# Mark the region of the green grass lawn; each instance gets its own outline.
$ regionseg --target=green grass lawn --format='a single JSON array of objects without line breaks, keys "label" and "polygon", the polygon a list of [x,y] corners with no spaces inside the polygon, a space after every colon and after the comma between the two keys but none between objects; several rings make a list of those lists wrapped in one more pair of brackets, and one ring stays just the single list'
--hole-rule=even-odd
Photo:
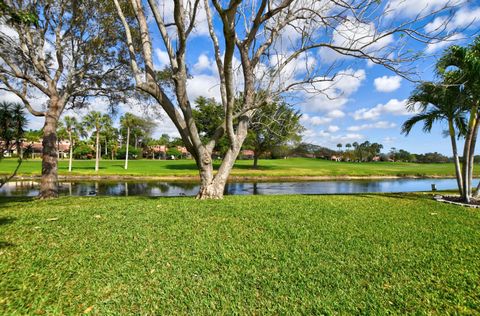
[{"label": "green grass lawn", "polygon": [[[394,162],[359,163],[335,162],[317,159],[299,158],[268,160],[260,160],[260,170],[251,169],[252,160],[238,160],[231,174],[232,176],[245,177],[288,177],[337,176],[454,176],[454,164],[423,164]],[[98,175],[112,176],[117,175],[172,177],[198,176],[196,165],[193,160],[134,160],[130,161],[128,170],[123,170],[124,162],[120,160],[102,160],[100,164]],[[72,175],[95,175],[94,166],[95,162],[92,160],[74,161]],[[39,175],[41,170],[41,162],[37,160],[24,162],[19,172],[20,175]],[[16,160],[12,159],[0,160],[0,174],[6,174],[12,172],[16,166]],[[59,174],[68,176],[68,160],[61,160],[59,164]],[[476,174],[480,174],[476,168]]]},{"label": "green grass lawn", "polygon": [[480,314],[480,211],[434,202],[429,196],[417,194],[400,195],[307,196],[229,196],[221,201],[199,201],[189,198],[146,198],[142,197],[116,198],[63,198],[47,201],[34,201],[30,199],[0,199],[0,314],[7,315],[19,314],[73,315],[88,311],[94,315],[214,314],[406,314]]}]

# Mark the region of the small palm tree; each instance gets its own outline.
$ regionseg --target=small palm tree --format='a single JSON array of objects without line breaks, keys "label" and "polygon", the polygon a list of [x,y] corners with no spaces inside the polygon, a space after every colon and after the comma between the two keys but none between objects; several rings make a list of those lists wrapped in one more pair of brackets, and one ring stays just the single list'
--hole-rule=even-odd
[{"label": "small palm tree", "polygon": [[71,116],[65,116],[63,122],[63,124],[67,133],[69,141],[69,165],[68,170],[70,173],[72,169],[73,153],[73,149],[75,145],[75,140],[78,138],[86,135],[85,131],[80,123],[75,117]]},{"label": "small palm tree", "polygon": [[409,119],[402,125],[402,133],[408,135],[413,127],[418,123],[423,122],[423,131],[430,133],[435,122],[446,121],[448,124],[448,133],[450,137],[455,166],[458,187],[461,194],[464,190],[456,140],[457,137],[464,134],[467,128],[466,118],[464,114],[465,108],[460,91],[456,87],[435,83],[427,82],[419,85],[414,91],[410,97],[407,106],[410,111],[414,111],[417,107],[420,112]]},{"label": "small palm tree", "polygon": [[83,121],[85,126],[87,130],[94,130],[96,137],[96,155],[95,166],[95,170],[97,173],[99,169],[100,151],[100,133],[104,125],[111,125],[111,118],[108,114],[103,114],[97,111],[91,111],[85,116]]},{"label": "small palm tree", "polygon": [[131,130],[134,128],[143,128],[147,127],[150,123],[149,121],[135,115],[127,112],[120,119],[120,123],[122,127],[126,129],[127,132],[126,147],[125,163],[124,168],[128,170],[128,165],[129,147]]},{"label": "small palm tree", "polygon": [[26,118],[24,110],[24,106],[20,103],[14,103],[11,110],[12,114],[13,132],[13,136],[15,140],[16,150],[18,156],[23,158],[23,153],[21,147],[22,139],[25,133],[25,129],[28,122],[27,118]]}]

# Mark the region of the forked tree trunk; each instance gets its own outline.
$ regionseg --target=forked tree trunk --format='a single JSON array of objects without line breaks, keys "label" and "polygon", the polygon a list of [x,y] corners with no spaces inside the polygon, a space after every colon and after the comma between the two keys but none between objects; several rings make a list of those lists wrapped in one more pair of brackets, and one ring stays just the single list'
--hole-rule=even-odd
[{"label": "forked tree trunk", "polygon": [[39,198],[45,199],[58,197],[58,168],[57,139],[56,133],[58,121],[58,115],[47,113],[43,129],[42,152],[42,174]]},{"label": "forked tree trunk", "polygon": [[238,156],[243,140],[242,140],[237,148],[230,148],[227,152],[218,170],[214,175],[211,155],[206,154],[205,152],[203,161],[197,161],[197,164],[200,168],[200,172],[201,184],[199,192],[196,197],[198,199],[222,199],[224,194],[225,186],[229,175]]},{"label": "forked tree trunk", "polygon": [[130,130],[129,126],[128,128],[127,126],[127,136],[126,149],[125,164],[124,169],[127,170],[128,168],[128,163],[129,147]]},{"label": "forked tree trunk", "polygon": [[95,168],[95,172],[98,172],[99,168],[99,164],[100,148],[99,139],[100,133],[99,135],[99,131],[97,128],[96,135],[96,157]]}]

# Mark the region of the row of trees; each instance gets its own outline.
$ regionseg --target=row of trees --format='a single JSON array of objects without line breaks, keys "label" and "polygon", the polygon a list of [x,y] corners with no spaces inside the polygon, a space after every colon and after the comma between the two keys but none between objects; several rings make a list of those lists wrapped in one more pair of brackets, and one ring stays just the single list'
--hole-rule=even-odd
[{"label": "row of trees", "polygon": [[[97,111],[91,111],[84,116],[82,120],[78,120],[72,116],[65,116],[63,120],[59,124],[59,128],[57,132],[58,140],[63,139],[68,139],[70,145],[69,152],[69,165],[68,170],[72,171],[72,161],[76,144],[81,145],[77,148],[80,152],[87,153],[91,150],[85,142],[79,142],[83,138],[88,138],[90,132],[92,132],[91,138],[94,138],[95,150],[95,171],[99,170],[99,162],[102,155],[102,143],[105,155],[108,156],[109,149],[113,159],[123,140],[126,153],[125,156],[125,163],[124,168],[128,170],[129,149],[133,142],[135,150],[139,142],[148,140],[154,125],[152,121],[127,112],[120,119],[120,128],[114,128],[111,116]],[[130,138],[132,133],[135,138]]]},{"label": "row of trees", "polygon": [[[479,196],[480,182],[474,194],[472,188],[474,154],[480,121],[480,37],[476,37],[473,44],[466,47],[458,46],[451,46],[438,61],[436,65],[437,81],[421,83],[416,88],[409,100],[408,107],[412,110],[420,110],[419,114],[413,116],[404,123],[402,129],[407,136],[415,124],[422,122],[424,132],[430,132],[434,123],[444,121],[448,124],[447,132],[450,137],[455,166],[458,188],[463,200],[468,204],[473,196]],[[461,160],[458,150],[457,141],[460,138],[464,140],[463,155]]]},{"label": "row of trees", "polygon": [[[80,1],[58,0],[11,0],[2,11],[1,22],[10,25],[0,32],[0,87],[17,95],[31,114],[44,117],[41,198],[57,197],[57,126],[64,109],[82,107],[96,98],[105,97],[114,103],[132,96],[132,86],[142,95],[162,107],[177,129],[186,147],[196,161],[201,179],[201,187],[197,198],[222,198],[227,178],[248,134],[251,120],[257,109],[270,103],[277,96],[292,92],[304,98],[311,94],[328,93],[324,87],[340,77],[350,75],[340,66],[338,57],[326,64],[320,61],[308,62],[323,50],[336,55],[365,60],[397,72],[404,76],[412,75],[408,64],[418,58],[418,51],[402,48],[413,41],[425,43],[437,43],[457,32],[443,26],[430,32],[418,26],[429,22],[435,16],[451,11],[458,3],[448,1],[432,10],[427,10],[411,18],[397,20],[392,8],[380,1],[345,2],[289,0],[231,0],[227,1],[207,0],[166,1],[168,12],[157,1],[127,0],[86,0]],[[201,135],[188,92],[190,76],[187,57],[200,50],[192,45],[191,39],[201,21],[208,27],[209,40],[203,41],[204,45],[209,44],[218,76],[220,96],[224,116],[212,136],[207,139]],[[227,147],[220,168],[214,174],[212,158],[215,148],[226,135]],[[155,48],[160,48],[168,58],[168,64],[162,73],[154,65]],[[37,107],[30,101],[38,100],[40,95],[48,100],[43,107]],[[28,12],[27,19],[15,18],[17,12]],[[361,36],[351,36],[352,31],[361,30]]]}]

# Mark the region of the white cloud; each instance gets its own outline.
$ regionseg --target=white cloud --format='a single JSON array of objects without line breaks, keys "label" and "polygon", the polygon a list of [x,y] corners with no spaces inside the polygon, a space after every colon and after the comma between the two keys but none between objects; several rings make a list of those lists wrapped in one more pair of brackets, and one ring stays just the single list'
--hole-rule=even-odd
[{"label": "white cloud", "polygon": [[380,92],[392,92],[400,88],[401,82],[401,77],[397,75],[393,76],[386,76],[375,78],[374,83],[376,90]]},{"label": "white cloud", "polygon": [[341,118],[345,116],[345,113],[342,111],[337,109],[332,111],[331,111],[327,113],[327,116],[331,118]]},{"label": "white cloud", "polygon": [[[195,22],[195,26],[192,35],[202,36],[209,34],[207,21],[206,16],[206,12],[203,5],[203,2],[201,1],[198,7]],[[166,25],[174,22],[174,1],[168,0],[157,0],[157,7],[164,19]],[[191,15],[189,11],[194,7],[194,0],[183,0],[183,7],[185,11],[185,15],[186,19]],[[175,28],[167,28],[170,32]],[[185,24],[189,24],[190,22],[188,19]]]},{"label": "white cloud", "polygon": [[362,83],[367,77],[364,69],[354,70],[350,68],[339,72],[333,81],[326,81],[313,84],[313,87],[307,87],[305,96],[306,100],[302,105],[304,112],[327,112],[334,117],[341,117],[343,112],[339,110],[348,102],[351,95],[358,90]]},{"label": "white cloud", "polygon": [[158,62],[159,63],[155,66],[159,69],[163,69],[165,66],[170,65],[170,60],[167,52],[162,50],[158,48],[155,49],[155,54],[157,58]]},{"label": "white cloud", "polygon": [[399,17],[410,18],[419,16],[420,17],[424,17],[433,12],[441,9],[447,5],[451,6],[465,3],[469,0],[390,0],[385,7],[385,16],[388,18]]},{"label": "white cloud", "polygon": [[197,62],[194,64],[193,68],[193,72],[196,73],[201,73],[205,71],[211,72],[214,73],[218,73],[218,71],[216,65],[213,60],[209,58],[206,54],[201,54],[198,58]]},{"label": "white cloud", "polygon": [[[394,41],[394,35],[385,35],[378,31],[373,23],[363,23],[358,21],[353,18],[347,18],[344,22],[336,27],[333,33],[332,40],[332,45],[346,49],[357,49],[361,50],[365,53],[375,55],[379,54],[385,48]],[[325,47],[319,50],[320,57],[323,62],[332,62],[341,59],[347,59],[353,57],[343,55],[329,48]],[[353,54],[353,51],[348,53]]]},{"label": "white cloud", "polygon": [[437,17],[431,22],[427,24],[424,28],[426,32],[440,32],[445,30],[450,32],[456,29],[461,28],[469,28],[477,26],[480,22],[480,7],[471,7],[465,6],[459,9],[453,16],[441,16]]},{"label": "white cloud", "polygon": [[340,128],[338,126],[334,125],[330,125],[327,129],[328,132],[333,133],[334,133],[340,130]]},{"label": "white cloud", "polygon": [[348,127],[347,130],[350,131],[359,131],[369,129],[384,129],[393,128],[397,126],[395,123],[386,121],[380,121],[373,123],[369,124],[357,125]]},{"label": "white cloud", "polygon": [[345,134],[335,135],[328,131],[322,130],[307,129],[303,134],[303,141],[314,144],[331,148],[335,148],[337,143],[349,143],[365,139],[364,135],[356,133],[349,133]]},{"label": "white cloud", "polygon": [[309,116],[308,114],[303,114],[300,120],[302,124],[307,125],[317,126],[326,124],[332,121],[332,119],[333,118],[329,117]]},{"label": "white cloud", "polygon": [[222,100],[221,99],[219,83],[219,79],[215,76],[207,75],[196,75],[192,78],[188,80],[187,85],[187,89],[188,97],[192,103],[197,97],[202,96],[209,98],[214,98],[218,101]]},{"label": "white cloud", "polygon": [[367,108],[362,108],[356,111],[352,115],[355,120],[367,119],[371,119],[371,120],[379,118],[381,114],[389,114],[398,116],[399,115],[411,115],[412,113],[407,110],[406,106],[408,99],[401,100],[395,99],[391,99],[385,104],[379,104],[374,107],[369,109]]},{"label": "white cloud", "polygon": [[464,39],[465,39],[465,36],[459,33],[457,33],[448,37],[448,39],[441,41],[433,42],[427,45],[425,52],[430,54],[438,51],[448,46],[453,44],[457,41]]}]

